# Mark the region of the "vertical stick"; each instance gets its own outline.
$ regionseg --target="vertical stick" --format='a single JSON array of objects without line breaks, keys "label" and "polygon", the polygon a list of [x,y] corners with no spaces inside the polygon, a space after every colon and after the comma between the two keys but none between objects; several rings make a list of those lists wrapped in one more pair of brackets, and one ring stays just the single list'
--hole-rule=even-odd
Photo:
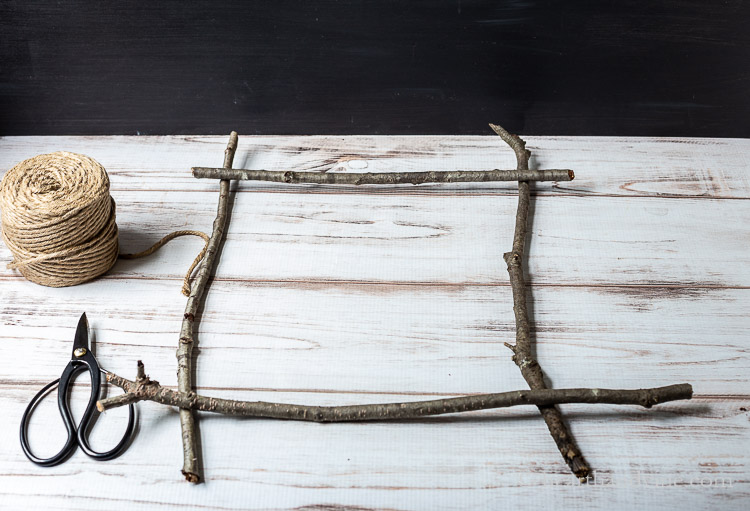
[{"label": "vertical stick", "polygon": [[[523,269],[523,262],[530,197],[530,190],[528,181],[518,181],[519,197],[512,251],[503,255],[509,273],[513,297],[516,328],[516,345],[505,344],[514,352],[513,360],[521,371],[522,375],[532,390],[546,389],[542,368],[533,355],[526,299],[526,293]],[[558,408],[552,404],[538,407],[559,450],[571,470],[583,483],[590,470],[567,427]],[[498,125],[489,125],[514,151],[517,159],[517,170],[528,170],[528,163],[531,152],[525,149],[525,143],[520,137],[511,134]]]},{"label": "vertical stick", "polygon": [[[197,274],[187,301],[176,355],[178,362],[178,391],[194,396],[192,379],[194,360],[193,352],[194,342],[195,315],[203,297],[207,282],[218,259],[217,254],[227,226],[230,180],[221,180],[217,213],[213,226],[213,230],[206,247],[206,252]],[[189,482],[197,483],[201,481],[198,439],[193,411],[186,409],[179,409],[184,455],[184,462],[182,473]],[[224,168],[231,168],[237,147],[238,135],[233,130],[225,151]]]}]

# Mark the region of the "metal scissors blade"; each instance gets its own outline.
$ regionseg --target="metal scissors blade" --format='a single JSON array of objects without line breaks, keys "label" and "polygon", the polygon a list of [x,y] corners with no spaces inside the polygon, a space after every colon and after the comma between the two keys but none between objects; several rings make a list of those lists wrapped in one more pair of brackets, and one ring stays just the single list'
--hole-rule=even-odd
[{"label": "metal scissors blade", "polygon": [[74,338],[73,353],[73,357],[80,357],[86,354],[89,350],[88,323],[85,311],[81,316],[78,323]]}]

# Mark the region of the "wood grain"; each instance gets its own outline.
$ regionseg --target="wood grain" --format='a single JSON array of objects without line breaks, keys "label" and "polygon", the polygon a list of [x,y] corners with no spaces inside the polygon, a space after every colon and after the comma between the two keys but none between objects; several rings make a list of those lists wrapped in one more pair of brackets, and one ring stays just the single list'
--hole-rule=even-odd
[{"label": "wood grain", "polygon": [[[531,168],[572,168],[576,173],[576,180],[565,184],[537,186],[535,194],[613,195],[624,196],[722,198],[750,198],[750,183],[746,170],[746,157],[750,147],[749,139],[598,137],[539,137],[523,135],[532,151]],[[240,132],[241,141],[234,166],[245,168],[265,168],[271,170],[380,172],[444,170],[485,170],[495,168],[515,168],[514,155],[494,136],[282,136],[249,136]],[[20,161],[40,153],[61,149],[87,154],[101,162],[110,175],[113,190],[212,191],[212,183],[192,178],[190,168],[196,166],[216,166],[225,144],[225,135],[217,136],[197,136],[1,137],[0,169],[8,169]],[[304,189],[307,193],[438,194],[516,194],[514,183],[443,185],[416,188],[410,185],[385,189],[376,187],[361,189],[355,187],[295,186],[266,183],[242,183],[239,192],[265,190],[295,194]]]},{"label": "wood grain", "polygon": [[[235,254],[219,261],[218,279],[250,281],[297,281],[508,285],[501,249],[511,241],[516,199],[512,196],[448,196],[444,195],[394,196],[253,193],[249,200],[236,199],[227,238],[227,253]],[[531,285],[580,284],[746,288],[750,285],[748,244],[750,237],[736,227],[750,223],[750,202],[726,200],[562,196],[536,198],[527,269]],[[114,191],[123,251],[139,251],[173,230],[192,228],[209,231],[213,192]],[[105,279],[174,278],[181,276],[193,258],[181,255],[180,247],[198,247],[199,240],[179,240],[167,246],[146,261],[119,261]],[[0,278],[21,278],[10,270],[0,267]],[[8,251],[0,251],[0,262],[9,258]]]},{"label": "wood grain", "polygon": [[[514,329],[510,288],[489,286],[335,285],[316,283],[255,283],[214,281],[201,318],[199,388],[208,395],[212,389],[281,389],[344,393],[355,392],[464,394],[523,388],[523,382],[502,343],[514,339]],[[534,328],[540,361],[557,361],[545,371],[555,387],[604,386],[629,388],[663,385],[696,377],[695,391],[697,395],[750,394],[745,373],[748,368],[747,311],[750,306],[750,291],[733,289],[678,290],[609,286],[580,287],[546,286],[533,289]],[[7,290],[1,314],[0,343],[9,350],[27,351],[36,362],[38,375],[32,378],[24,364],[5,367],[4,377],[14,381],[30,379],[33,386],[53,378],[69,350],[68,331],[84,309],[96,334],[97,356],[104,368],[133,378],[136,359],[143,359],[150,374],[164,385],[176,386],[171,335],[180,325],[183,298],[176,280],[100,281],[53,294],[38,286]],[[39,302],[51,301],[44,315],[38,314]],[[575,370],[582,359],[587,361],[586,370]]]},{"label": "wood grain", "polygon": [[[179,477],[166,476],[181,454],[176,413],[158,405],[141,405],[140,433],[133,445],[120,459],[96,465],[78,452],[65,464],[43,471],[32,466],[21,456],[2,451],[0,480],[13,481],[2,490],[6,499],[65,509],[112,507],[137,509],[201,507],[212,509],[407,509],[428,507],[437,509],[496,508],[511,502],[562,501],[568,507],[634,506],[672,508],[689,498],[689,509],[713,509],[718,499],[727,509],[741,509],[748,496],[748,455],[736,446],[746,443],[748,413],[740,410],[748,401],[699,400],[688,404],[666,405],[650,412],[606,407],[589,408],[567,405],[564,410],[577,436],[584,440],[591,465],[608,468],[595,471],[596,480],[588,487],[577,486],[549,444],[548,433],[534,408],[514,414],[477,412],[468,417],[433,419],[412,423],[308,425],[291,422],[228,419],[204,414],[201,421],[208,484],[187,491]],[[22,413],[28,389],[6,386],[0,403],[12,416]],[[338,396],[259,392],[258,396],[291,401],[312,400],[324,405],[338,400]],[[352,402],[377,402],[384,395],[350,395]],[[612,457],[614,438],[627,451],[628,457]],[[84,478],[91,483],[80,487],[75,498],[68,498],[71,487]],[[102,419],[113,421],[111,436],[118,426],[113,416]],[[104,445],[113,438],[100,437],[95,439]],[[53,424],[32,424],[40,430]]]},{"label": "wood grain", "polygon": [[[185,305],[180,290],[182,275],[201,245],[199,240],[177,239],[146,260],[120,261],[108,276],[77,287],[53,289],[33,285],[4,268],[10,253],[0,246],[0,384],[0,431],[9,439],[0,450],[0,507],[171,509],[423,509],[496,508],[515,503],[590,509],[635,508],[745,509],[750,501],[749,261],[750,189],[743,165],[750,147],[746,140],[551,138],[529,137],[540,168],[569,167],[577,171],[575,182],[536,187],[529,266],[531,313],[538,357],[554,387],[601,386],[633,388],[691,381],[696,399],[643,412],[634,407],[563,406],[597,478],[584,488],[570,477],[534,408],[377,425],[312,425],[201,416],[207,484],[190,489],[175,475],[181,454],[177,412],[147,403],[140,404],[139,436],[121,459],[97,464],[79,453],[58,468],[40,469],[27,462],[16,442],[18,422],[26,404],[42,384],[58,376],[68,356],[76,319],[86,310],[98,359],[104,368],[132,378],[138,358],[161,383],[175,388],[173,340]],[[510,244],[516,199],[511,187],[401,189],[259,188],[241,186],[234,202],[228,240],[201,319],[199,390],[205,395],[326,405],[411,400],[522,388],[524,384],[501,343],[514,337],[510,290],[501,254]],[[188,175],[190,165],[219,165],[226,137],[0,137],[0,172],[34,154],[61,149],[90,153],[110,170],[124,249],[138,250],[175,228],[209,229],[216,195]],[[236,163],[246,158],[250,166],[323,170],[336,155],[347,155],[336,171],[386,170],[477,168],[512,165],[511,155],[480,137],[241,137]],[[42,454],[63,440],[54,400],[47,399],[30,428]],[[104,448],[120,434],[124,418],[114,409],[94,431],[94,446]],[[69,489],[88,481],[72,499]],[[86,394],[85,381],[73,391]],[[374,157],[395,150],[392,158]]]}]

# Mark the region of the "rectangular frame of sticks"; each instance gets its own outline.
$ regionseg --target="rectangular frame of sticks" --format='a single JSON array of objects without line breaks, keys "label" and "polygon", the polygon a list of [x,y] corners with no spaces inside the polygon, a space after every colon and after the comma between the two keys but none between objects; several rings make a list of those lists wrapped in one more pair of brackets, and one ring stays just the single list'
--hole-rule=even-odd
[{"label": "rectangular frame of sticks", "polygon": [[[660,403],[692,398],[692,386],[686,383],[643,389],[613,389],[591,388],[551,389],[546,386],[542,368],[534,356],[527,306],[523,265],[529,212],[531,181],[569,181],[575,178],[573,171],[567,169],[529,170],[530,152],[521,138],[496,125],[490,124],[491,129],[515,152],[517,165],[515,170],[378,173],[334,173],[232,169],[239,136],[234,131],[230,136],[222,168],[193,167],[193,177],[220,179],[217,213],[203,259],[190,290],[183,319],[177,351],[178,367],[178,390],[173,392],[146,376],[143,364],[138,361],[136,378],[133,382],[108,371],[106,379],[126,392],[97,402],[99,411],[145,400],[179,408],[183,443],[183,476],[195,484],[203,479],[195,410],[232,415],[321,422],[335,422],[415,419],[426,416],[523,405],[537,406],[564,460],[574,475],[583,483],[587,481],[590,470],[557,405],[565,403],[592,403],[640,405],[647,408]],[[518,204],[512,249],[503,255],[510,277],[516,328],[515,344],[504,343],[512,352],[512,359],[531,389],[416,402],[342,406],[314,406],[256,401],[229,400],[198,395],[194,392],[192,377],[195,360],[194,333],[197,327],[196,314],[206,292],[206,285],[218,259],[218,249],[227,228],[231,180],[255,180],[294,184],[301,183],[336,185],[382,185],[506,181],[518,181]]]}]

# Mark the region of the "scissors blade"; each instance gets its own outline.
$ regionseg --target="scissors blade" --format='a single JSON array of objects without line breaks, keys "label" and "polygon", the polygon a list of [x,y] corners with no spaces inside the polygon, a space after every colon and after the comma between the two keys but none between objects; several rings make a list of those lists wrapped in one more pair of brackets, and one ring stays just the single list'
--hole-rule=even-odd
[{"label": "scissors blade", "polygon": [[79,320],[75,334],[73,350],[74,354],[79,350],[84,349],[83,353],[89,350],[88,337],[88,323],[85,311],[81,316]]}]

